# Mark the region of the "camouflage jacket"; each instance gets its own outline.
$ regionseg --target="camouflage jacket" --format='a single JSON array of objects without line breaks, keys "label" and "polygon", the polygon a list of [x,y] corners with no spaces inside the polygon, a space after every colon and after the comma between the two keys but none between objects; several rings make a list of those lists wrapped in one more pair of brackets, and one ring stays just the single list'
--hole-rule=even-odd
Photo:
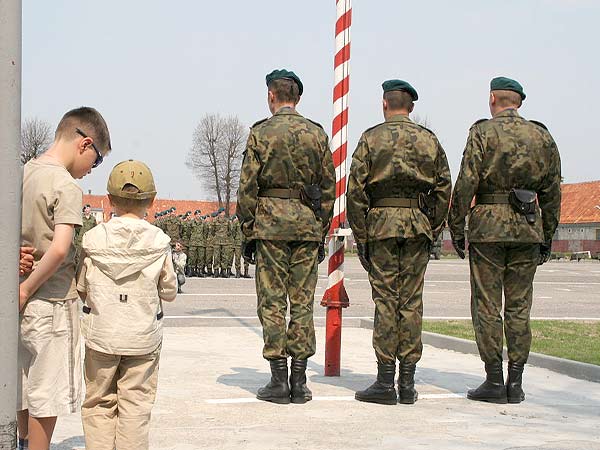
[{"label": "camouflage jacket", "polygon": [[190,239],[193,223],[193,222],[189,220],[185,220],[187,221],[180,222],[181,226],[181,238],[184,244],[188,247]]},{"label": "camouflage jacket", "polygon": [[[508,242],[539,243],[551,240],[559,221],[561,195],[560,190],[561,172],[559,151],[551,135],[542,124],[525,120],[513,108],[502,112],[493,119],[478,121],[471,127],[463,156],[460,172],[454,189],[449,221],[450,229],[454,239],[464,238],[465,218],[469,213],[468,240],[472,242]],[[531,226],[524,216],[518,213],[508,204],[480,204],[471,208],[474,196],[478,193],[508,193],[513,187],[536,191],[538,196],[537,220]]]},{"label": "camouflage jacket", "polygon": [[240,246],[242,243],[242,239],[243,237],[241,229],[240,222],[236,221],[231,223],[231,227],[233,244],[236,246]]},{"label": "camouflage jacket", "polygon": [[[381,124],[364,131],[353,155],[349,178],[347,201],[347,210],[348,218],[357,242],[364,242],[397,237],[412,238],[422,235],[427,236],[432,242],[442,230],[448,211],[451,188],[451,177],[445,152],[433,132],[415,123],[408,116],[394,115]],[[380,207],[370,208],[371,199],[390,197],[416,198],[419,193],[429,193],[429,197],[435,202],[435,217],[430,220],[419,208]]]},{"label": "camouflage jacket", "polygon": [[177,217],[171,216],[166,219],[164,224],[165,232],[171,239],[172,242],[180,241],[181,237],[181,223]]},{"label": "camouflage jacket", "polygon": [[229,221],[224,216],[218,216],[214,222],[214,236],[215,234],[214,240],[215,244],[220,245],[226,245],[229,243],[230,239]]},{"label": "camouflage jacket", "polygon": [[215,243],[214,244],[215,230],[215,221],[213,220],[210,222],[205,223],[205,238],[206,246],[209,247],[213,247]]},{"label": "camouflage jacket", "polygon": [[205,227],[205,223],[201,220],[195,220],[197,219],[191,221],[191,229],[189,242],[191,246],[204,246],[206,241]]},{"label": "camouflage jacket", "polygon": [[82,218],[82,226],[76,228],[75,233],[75,241],[77,245],[81,245],[82,239],[84,234],[96,226],[97,222],[94,216],[90,215],[89,219],[84,216]]},{"label": "camouflage jacket", "polygon": [[[335,173],[327,135],[319,125],[305,118],[291,108],[282,108],[270,118],[257,123],[251,128],[241,169],[237,210],[245,240],[323,241],[328,232],[332,216],[335,197]],[[259,189],[279,188],[299,190],[302,186],[311,184],[320,185],[322,193],[321,204],[321,213],[318,218],[310,208],[297,199],[287,199],[259,197]]]}]

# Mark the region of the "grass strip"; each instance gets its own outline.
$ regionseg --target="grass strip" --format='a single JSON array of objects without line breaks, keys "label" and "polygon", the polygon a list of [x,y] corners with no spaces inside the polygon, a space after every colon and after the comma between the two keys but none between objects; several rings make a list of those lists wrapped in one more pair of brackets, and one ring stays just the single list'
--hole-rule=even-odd
[{"label": "grass strip", "polygon": [[[573,321],[551,320],[532,320],[531,325],[533,338],[531,351],[557,357],[593,364],[600,365],[600,321]],[[465,320],[425,320],[423,324],[423,330],[470,340],[475,340],[471,321]]]}]

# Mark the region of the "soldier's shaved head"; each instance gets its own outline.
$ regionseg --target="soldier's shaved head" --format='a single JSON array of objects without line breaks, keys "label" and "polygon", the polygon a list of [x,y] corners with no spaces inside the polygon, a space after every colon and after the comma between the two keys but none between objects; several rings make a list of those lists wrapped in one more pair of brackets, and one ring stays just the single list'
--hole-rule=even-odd
[{"label": "soldier's shaved head", "polygon": [[522,105],[522,100],[520,94],[516,92],[507,90],[495,90],[491,92],[494,95],[495,99],[496,106],[500,108],[519,107]]},{"label": "soldier's shaved head", "polygon": [[386,100],[389,110],[405,110],[409,111],[413,109],[414,104],[413,100],[410,94],[404,91],[395,90],[383,93],[383,99]]},{"label": "soldier's shaved head", "polygon": [[286,103],[298,103],[300,98],[299,87],[296,82],[291,79],[284,78],[280,78],[272,81],[268,85],[268,90],[273,93],[274,97],[277,102]]}]

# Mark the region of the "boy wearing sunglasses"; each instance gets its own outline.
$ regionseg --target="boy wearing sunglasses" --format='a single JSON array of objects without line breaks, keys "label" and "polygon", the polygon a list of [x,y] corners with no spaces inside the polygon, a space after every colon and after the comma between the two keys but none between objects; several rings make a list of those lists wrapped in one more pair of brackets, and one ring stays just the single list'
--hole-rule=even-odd
[{"label": "boy wearing sunglasses", "polygon": [[58,415],[76,412],[81,402],[81,370],[78,297],[75,282],[75,248],[73,243],[74,229],[82,225],[82,191],[75,180],[82,178],[100,164],[111,148],[109,130],[102,116],[93,108],[82,107],[66,112],[58,125],[53,143],[45,153],[25,165],[23,177],[21,246],[35,248],[33,270],[20,278],[20,320],[18,396],[17,414],[19,433],[19,447],[34,450],[48,450]]}]

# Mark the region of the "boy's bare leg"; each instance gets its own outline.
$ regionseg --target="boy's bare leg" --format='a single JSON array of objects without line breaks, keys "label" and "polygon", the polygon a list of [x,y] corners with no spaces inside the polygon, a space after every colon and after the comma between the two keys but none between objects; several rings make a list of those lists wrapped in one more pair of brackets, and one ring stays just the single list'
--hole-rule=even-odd
[{"label": "boy's bare leg", "polygon": [[28,410],[23,410],[21,411],[17,411],[17,417],[18,435],[19,439],[28,439],[28,428],[29,415]]},{"label": "boy's bare leg", "polygon": [[51,417],[39,418],[29,417],[29,450],[48,450],[50,446],[50,443],[57,419],[57,417]]}]

